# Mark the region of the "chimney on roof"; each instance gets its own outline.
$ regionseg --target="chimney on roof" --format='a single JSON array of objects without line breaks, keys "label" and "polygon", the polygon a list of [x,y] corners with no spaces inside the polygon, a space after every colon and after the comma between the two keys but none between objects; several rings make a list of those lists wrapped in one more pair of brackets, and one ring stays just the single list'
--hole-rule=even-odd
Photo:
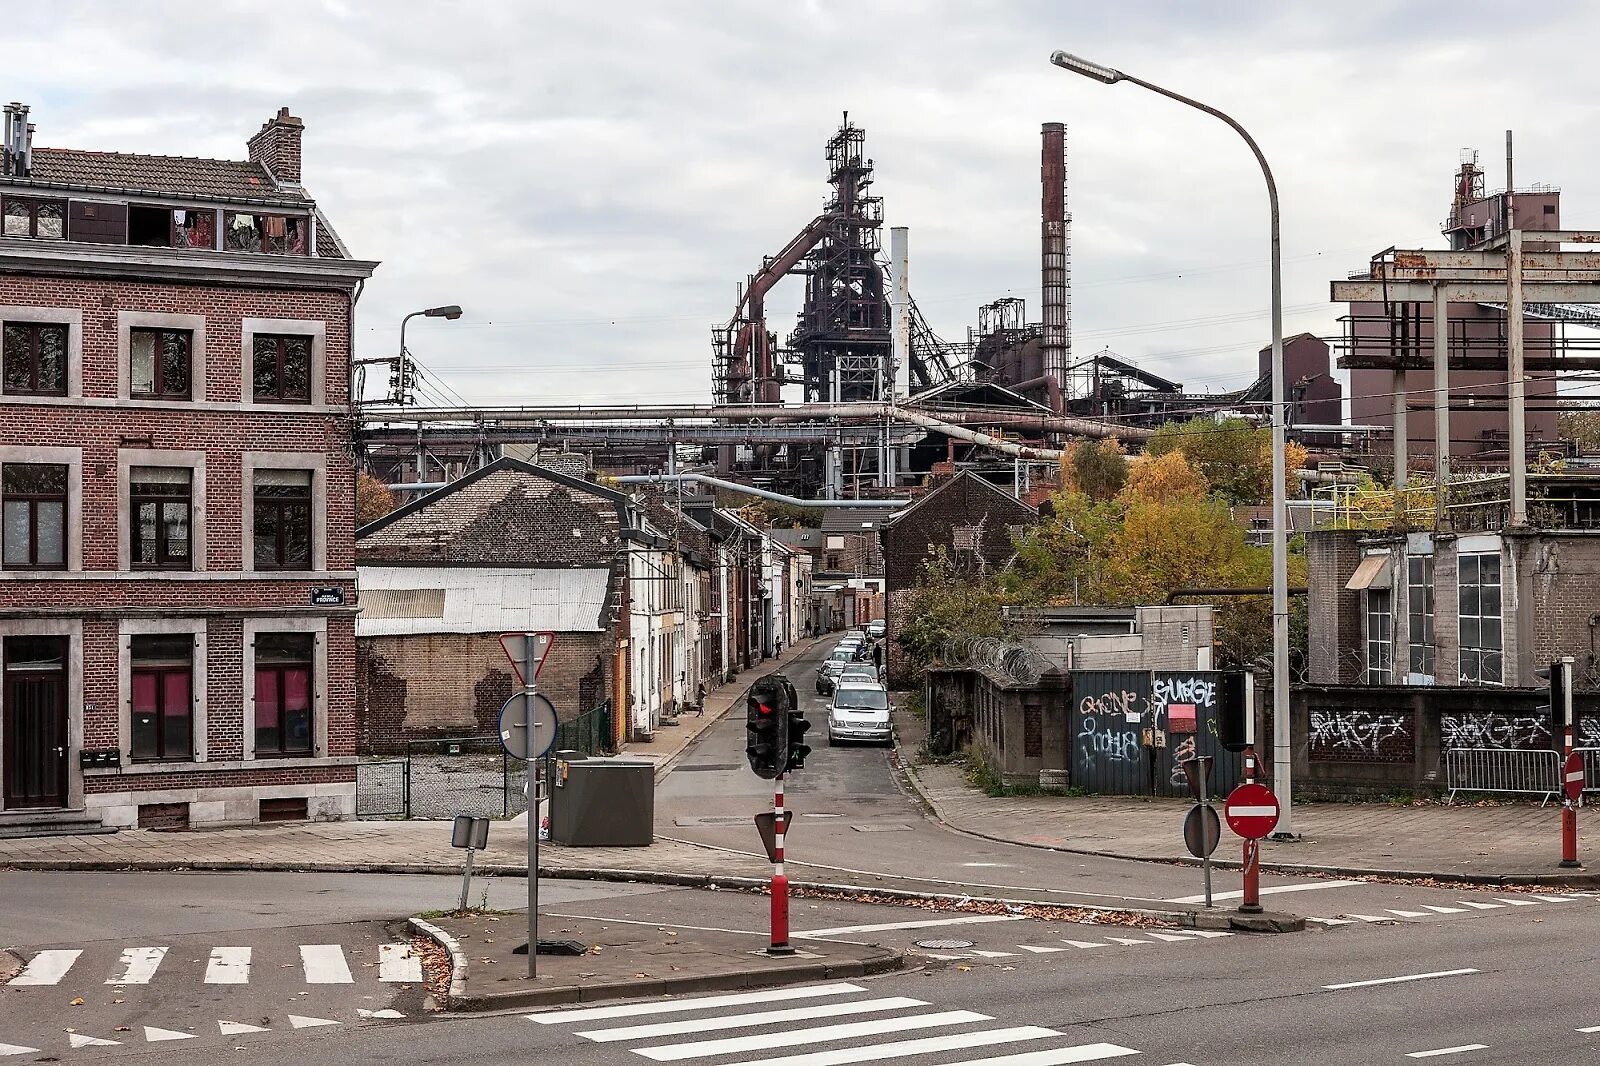
[{"label": "chimney on roof", "polygon": [[282,107],[247,143],[250,160],[265,167],[277,182],[283,185],[298,187],[301,183],[301,159],[303,124],[301,119],[290,114],[288,107]]}]

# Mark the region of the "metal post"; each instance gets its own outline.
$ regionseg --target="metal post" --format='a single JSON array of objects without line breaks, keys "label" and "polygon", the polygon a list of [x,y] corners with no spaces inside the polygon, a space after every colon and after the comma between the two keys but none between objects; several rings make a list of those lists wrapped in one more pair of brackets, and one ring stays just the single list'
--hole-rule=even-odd
[{"label": "metal post", "polygon": [[[1211,849],[1207,847],[1202,847],[1202,864],[1204,884],[1205,907],[1209,909],[1213,906],[1212,891],[1212,872]],[[1195,771],[1199,779],[1199,805],[1204,810],[1209,810],[1208,796],[1207,765],[1205,761],[1197,757],[1195,763]],[[1206,831],[1210,824],[1209,818],[1201,817],[1201,836],[1203,844]]]},{"label": "metal post", "polygon": [[[1242,869],[1243,881],[1243,895],[1239,912],[1253,914],[1262,912],[1259,896],[1260,885],[1259,840],[1248,838],[1243,841]],[[1255,747],[1254,675],[1247,671],[1245,675],[1245,690],[1246,712],[1245,716],[1246,744],[1243,754],[1244,779],[1247,784],[1254,784],[1256,780],[1257,759]]]},{"label": "metal post", "polygon": [[1572,690],[1574,661],[1572,657],[1564,657],[1554,666],[1561,671],[1563,700],[1562,712],[1563,730],[1562,813],[1561,817],[1562,833],[1562,857],[1559,863],[1560,868],[1576,868],[1580,866],[1577,855],[1578,848],[1576,803],[1566,795],[1565,766],[1574,749],[1573,695]]},{"label": "metal post", "polygon": [[538,870],[540,811],[535,776],[537,745],[533,708],[537,687],[536,673],[539,665],[537,650],[538,634],[530,632],[524,634],[524,688],[527,720],[526,745],[528,809],[527,814],[528,882],[528,978],[537,978],[538,932]]},{"label": "metal post", "polygon": [[470,886],[474,863],[475,849],[468,847],[466,851],[466,861],[458,910],[461,914],[467,911],[470,892]]},{"label": "metal post", "polygon": [[771,901],[770,914],[771,931],[768,954],[787,956],[796,952],[789,942],[788,883],[784,870],[785,818],[783,787],[784,774],[779,773],[774,782],[774,872],[771,883],[770,894]]},{"label": "metal post", "polygon": [[1449,291],[1445,285],[1436,284],[1433,288],[1433,351],[1435,502],[1435,530],[1440,531],[1449,529],[1449,514],[1447,506],[1447,493],[1450,467],[1451,445],[1448,350],[1449,346]]},{"label": "metal post", "polygon": [[1522,233],[1512,218],[1507,247],[1507,280],[1508,394],[1510,501],[1509,525],[1514,528],[1526,526],[1527,522],[1526,484],[1527,470],[1525,375]]},{"label": "metal post", "polygon": [[1404,505],[1402,498],[1407,484],[1408,466],[1408,397],[1405,387],[1406,376],[1404,370],[1397,368],[1391,374],[1393,425],[1393,475],[1392,482],[1395,495],[1396,513],[1399,518]]}]

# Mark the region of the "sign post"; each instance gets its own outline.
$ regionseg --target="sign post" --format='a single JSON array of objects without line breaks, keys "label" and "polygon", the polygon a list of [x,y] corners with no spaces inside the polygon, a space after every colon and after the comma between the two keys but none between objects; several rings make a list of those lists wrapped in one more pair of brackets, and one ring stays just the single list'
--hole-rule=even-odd
[{"label": "sign post", "polygon": [[1262,909],[1259,900],[1259,841],[1273,832],[1278,823],[1281,809],[1277,797],[1271,789],[1253,780],[1253,749],[1247,749],[1246,773],[1251,778],[1231,792],[1224,804],[1224,816],[1231,830],[1244,839],[1243,880],[1243,897],[1239,909],[1240,913],[1260,913]]},{"label": "sign post", "polygon": [[1209,804],[1208,786],[1213,760],[1212,756],[1200,756],[1182,761],[1180,765],[1186,775],[1191,793],[1198,800],[1186,817],[1184,827],[1186,844],[1191,853],[1202,859],[1205,903],[1206,908],[1212,907],[1212,878],[1211,855],[1220,839],[1220,825],[1215,811]]},{"label": "sign post", "polygon": [[[1241,913],[1254,914],[1263,912],[1259,897],[1260,884],[1259,839],[1245,838],[1243,842],[1242,866],[1243,894],[1239,909]],[[1254,690],[1253,675],[1246,671],[1244,676],[1243,691],[1245,744],[1243,754],[1244,784],[1255,784],[1257,759],[1254,746],[1255,737]]]},{"label": "sign post", "polygon": [[1585,782],[1585,766],[1583,756],[1574,751],[1574,732],[1572,690],[1574,658],[1567,656],[1552,664],[1552,674],[1559,672],[1560,706],[1552,707],[1552,712],[1560,717],[1563,729],[1563,765],[1564,791],[1561,822],[1562,832],[1562,856],[1558,866],[1562,868],[1576,868],[1580,866],[1577,855],[1577,810]]},{"label": "sign post", "polygon": [[502,635],[501,642],[523,685],[521,700],[526,709],[525,748],[528,779],[527,845],[528,855],[528,977],[537,977],[538,933],[538,908],[539,800],[535,780],[540,745],[553,741],[553,729],[548,741],[540,737],[535,710],[538,695],[537,674],[553,643],[554,634],[549,631]]}]

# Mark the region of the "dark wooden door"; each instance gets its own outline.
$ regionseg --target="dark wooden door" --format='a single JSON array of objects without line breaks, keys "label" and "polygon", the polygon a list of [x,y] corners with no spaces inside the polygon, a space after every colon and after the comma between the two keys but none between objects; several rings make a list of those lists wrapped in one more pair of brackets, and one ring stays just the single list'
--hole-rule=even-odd
[{"label": "dark wooden door", "polygon": [[18,670],[10,660],[4,673],[3,706],[4,800],[6,809],[53,807],[66,807],[68,791],[66,680],[65,669],[30,662]]}]

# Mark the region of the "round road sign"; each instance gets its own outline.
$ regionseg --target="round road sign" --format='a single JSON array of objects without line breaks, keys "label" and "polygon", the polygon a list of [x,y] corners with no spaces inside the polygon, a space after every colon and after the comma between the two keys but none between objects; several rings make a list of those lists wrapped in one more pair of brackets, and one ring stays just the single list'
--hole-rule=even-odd
[{"label": "round road sign", "polygon": [[1204,858],[1214,852],[1220,840],[1220,824],[1215,808],[1207,804],[1196,803],[1191,808],[1184,821],[1184,835],[1186,847],[1195,858]]},{"label": "round road sign", "polygon": [[527,739],[528,707],[531,702],[534,728],[534,757],[542,757],[553,747],[558,720],[553,704],[542,694],[529,695],[520,691],[512,694],[502,706],[499,718],[499,732],[504,750],[512,757],[524,761],[528,760]]},{"label": "round road sign", "polygon": [[1271,790],[1265,786],[1257,783],[1240,784],[1229,794],[1224,806],[1224,816],[1231,830],[1241,837],[1248,839],[1261,839],[1271,833],[1278,823],[1280,812],[1279,802]]},{"label": "round road sign", "polygon": [[1586,769],[1582,753],[1574,751],[1566,757],[1563,773],[1565,792],[1568,799],[1575,803],[1579,800],[1585,785]]}]

